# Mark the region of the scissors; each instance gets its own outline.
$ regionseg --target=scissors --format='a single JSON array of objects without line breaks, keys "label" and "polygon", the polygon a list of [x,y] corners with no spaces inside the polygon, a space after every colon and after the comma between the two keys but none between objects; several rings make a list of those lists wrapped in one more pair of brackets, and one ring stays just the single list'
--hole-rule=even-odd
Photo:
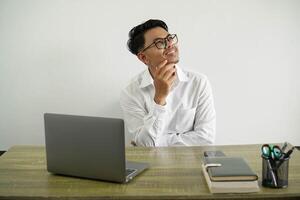
[{"label": "scissors", "polygon": [[269,159],[276,160],[280,160],[282,158],[283,154],[283,153],[281,149],[278,145],[274,145],[264,144],[264,146],[263,144],[261,148],[262,154],[263,156]]}]

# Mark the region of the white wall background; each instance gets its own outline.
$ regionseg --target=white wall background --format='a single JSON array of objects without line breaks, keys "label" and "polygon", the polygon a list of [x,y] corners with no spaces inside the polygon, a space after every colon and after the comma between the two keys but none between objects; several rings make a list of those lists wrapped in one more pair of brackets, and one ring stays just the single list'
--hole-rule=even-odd
[{"label": "white wall background", "polygon": [[300,145],[300,69],[300,0],[226,0],[155,1],[81,0],[0,0],[0,151],[17,144],[44,144],[43,113],[48,112],[114,117],[123,117],[119,105],[119,93],[132,77],[146,67],[126,50],[127,33],[132,27],[150,18],[159,18],[165,20],[171,31],[178,34],[180,41],[181,58],[180,67],[206,74],[209,78],[213,88],[217,113],[217,144],[236,144],[278,142],[288,141],[296,145]]}]

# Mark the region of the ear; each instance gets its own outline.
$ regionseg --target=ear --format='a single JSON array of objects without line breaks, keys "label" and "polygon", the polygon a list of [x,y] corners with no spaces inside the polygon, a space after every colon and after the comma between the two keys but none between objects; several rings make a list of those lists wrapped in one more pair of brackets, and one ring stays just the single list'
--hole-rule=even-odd
[{"label": "ear", "polygon": [[137,55],[138,59],[144,63],[146,65],[150,64],[149,63],[149,62],[146,55],[143,53],[138,53]]}]

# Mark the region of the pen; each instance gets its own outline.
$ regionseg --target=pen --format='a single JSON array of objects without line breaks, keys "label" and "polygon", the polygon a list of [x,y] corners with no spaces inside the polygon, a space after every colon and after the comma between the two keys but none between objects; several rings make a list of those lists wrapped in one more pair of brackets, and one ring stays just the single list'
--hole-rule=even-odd
[{"label": "pen", "polygon": [[282,149],[281,147],[282,152],[284,152],[286,148],[288,143],[286,142],[284,142]]},{"label": "pen", "polygon": [[275,174],[272,167],[269,159],[267,159],[267,164],[271,173],[272,179],[275,187],[277,187],[277,183]]},{"label": "pen", "polygon": [[281,149],[282,154],[279,159],[281,161],[282,161],[289,157],[293,151],[294,149],[294,147],[293,147],[286,153],[284,152],[287,146],[287,142],[286,141]]},{"label": "pen", "polygon": [[267,167],[269,168],[272,178],[275,188],[276,186],[277,188],[277,184],[276,177],[271,164],[270,161],[270,159],[265,157],[266,156],[263,156],[264,158],[267,162]]},{"label": "pen", "polygon": [[293,151],[295,147],[293,146],[287,153],[283,154],[284,155],[280,158],[280,162],[276,165],[276,169],[280,169],[279,168],[285,160],[289,158]]},{"label": "pen", "polygon": [[294,146],[285,154],[284,158],[289,158],[291,154],[292,154],[295,147]]}]

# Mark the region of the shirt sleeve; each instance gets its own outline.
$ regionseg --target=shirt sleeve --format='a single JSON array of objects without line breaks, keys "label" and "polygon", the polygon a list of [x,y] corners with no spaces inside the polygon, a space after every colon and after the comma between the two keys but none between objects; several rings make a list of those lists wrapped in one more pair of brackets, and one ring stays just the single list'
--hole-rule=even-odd
[{"label": "shirt sleeve", "polygon": [[167,112],[165,106],[162,106],[155,103],[154,100],[151,109],[147,111],[143,106],[143,102],[138,100],[139,99],[132,95],[127,91],[123,90],[121,94],[120,100],[120,104],[123,112],[125,123],[130,134],[134,135],[133,139],[135,143],[139,146],[155,146],[159,138],[162,134],[165,124],[165,119]]},{"label": "shirt sleeve", "polygon": [[190,131],[179,134],[172,134],[169,139],[171,145],[184,145],[189,146],[206,145],[215,143],[216,127],[216,115],[213,98],[212,90],[209,82],[206,77],[203,81],[203,85],[200,87],[201,93],[200,91],[195,116],[194,127],[193,131]]}]

